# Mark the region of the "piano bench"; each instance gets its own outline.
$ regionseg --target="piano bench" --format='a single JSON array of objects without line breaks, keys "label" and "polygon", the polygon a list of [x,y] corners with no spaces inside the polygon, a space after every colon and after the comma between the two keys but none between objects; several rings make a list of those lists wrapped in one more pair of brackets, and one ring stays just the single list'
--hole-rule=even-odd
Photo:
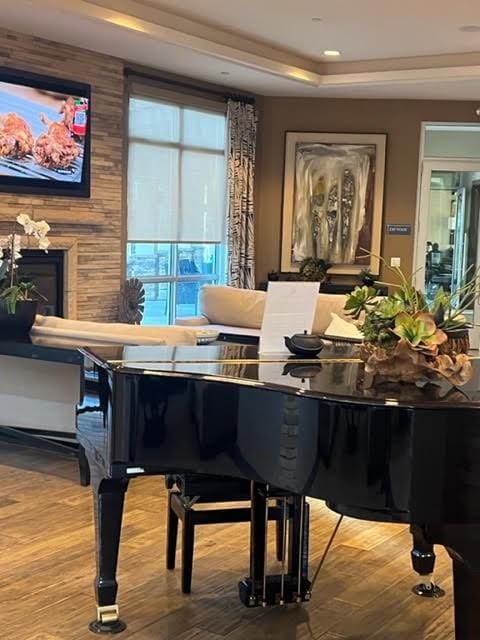
[{"label": "piano bench", "polygon": [[[167,476],[167,485],[169,489],[167,523],[166,563],[168,571],[175,569],[178,529],[178,520],[182,521],[182,550],[181,587],[184,594],[191,593],[194,550],[195,526],[209,524],[246,523],[251,521],[251,507],[242,507],[202,509],[195,509],[193,505],[210,503],[250,501],[250,482],[241,480],[208,476],[196,476],[189,474],[185,476]],[[276,535],[277,559],[282,562],[284,547],[282,519],[284,509],[277,505],[269,508],[268,519],[276,522]],[[282,497],[289,494],[279,491],[273,493],[273,497]],[[195,488],[196,493],[185,494],[185,488],[191,489]]]}]

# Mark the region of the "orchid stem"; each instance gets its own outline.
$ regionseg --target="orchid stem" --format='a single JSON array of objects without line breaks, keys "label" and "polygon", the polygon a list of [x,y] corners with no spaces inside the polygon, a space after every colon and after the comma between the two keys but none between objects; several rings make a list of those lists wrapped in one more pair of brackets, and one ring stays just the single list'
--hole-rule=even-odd
[{"label": "orchid stem", "polygon": [[14,259],[15,253],[15,233],[12,233],[11,237],[10,256],[10,287],[14,287],[14,281],[15,263]]}]

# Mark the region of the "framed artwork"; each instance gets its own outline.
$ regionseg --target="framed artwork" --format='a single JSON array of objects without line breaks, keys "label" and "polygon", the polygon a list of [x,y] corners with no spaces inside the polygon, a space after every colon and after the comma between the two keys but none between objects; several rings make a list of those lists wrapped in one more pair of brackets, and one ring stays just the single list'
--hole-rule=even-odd
[{"label": "framed artwork", "polygon": [[379,273],[379,258],[362,255],[362,249],[377,255],[381,249],[386,140],[386,134],[358,134],[286,132],[281,261],[281,272],[298,271],[302,261],[312,257],[332,263],[329,274],[357,274],[363,269],[369,269],[375,274]]}]

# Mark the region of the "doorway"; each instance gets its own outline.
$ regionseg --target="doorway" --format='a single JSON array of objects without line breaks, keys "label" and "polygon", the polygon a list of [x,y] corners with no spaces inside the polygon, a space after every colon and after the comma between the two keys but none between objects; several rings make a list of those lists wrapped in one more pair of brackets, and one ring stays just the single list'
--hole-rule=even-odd
[{"label": "doorway", "polygon": [[[455,292],[474,276],[479,264],[480,251],[479,240],[480,192],[480,160],[437,159],[424,161],[422,167],[419,204],[417,220],[415,256],[416,286],[424,292],[428,301],[432,302],[440,288],[447,292]],[[477,300],[467,312],[468,320],[474,324],[480,323],[480,308]],[[478,347],[480,335],[477,329],[471,332],[472,346]]]}]

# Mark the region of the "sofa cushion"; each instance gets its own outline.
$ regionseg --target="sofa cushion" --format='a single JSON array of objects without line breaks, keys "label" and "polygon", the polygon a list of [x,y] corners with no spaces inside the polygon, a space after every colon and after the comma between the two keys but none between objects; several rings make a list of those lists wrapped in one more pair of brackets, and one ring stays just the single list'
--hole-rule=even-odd
[{"label": "sofa cushion", "polygon": [[216,324],[255,329],[261,329],[266,293],[262,291],[242,289],[227,286],[215,285],[204,285],[200,291],[200,311],[208,319],[211,324]]},{"label": "sofa cushion", "polygon": [[353,320],[344,312],[344,307],[346,300],[346,296],[342,294],[326,294],[318,293],[317,302],[312,332],[323,334],[331,323],[331,314],[334,313],[346,321],[350,322]]},{"label": "sofa cushion", "polygon": [[196,330],[172,326],[143,326],[118,323],[108,323],[70,320],[53,316],[45,316],[37,315],[31,333],[36,336],[52,337],[57,339],[73,339],[77,341],[83,341],[83,344],[114,343],[164,345],[196,345]]}]

